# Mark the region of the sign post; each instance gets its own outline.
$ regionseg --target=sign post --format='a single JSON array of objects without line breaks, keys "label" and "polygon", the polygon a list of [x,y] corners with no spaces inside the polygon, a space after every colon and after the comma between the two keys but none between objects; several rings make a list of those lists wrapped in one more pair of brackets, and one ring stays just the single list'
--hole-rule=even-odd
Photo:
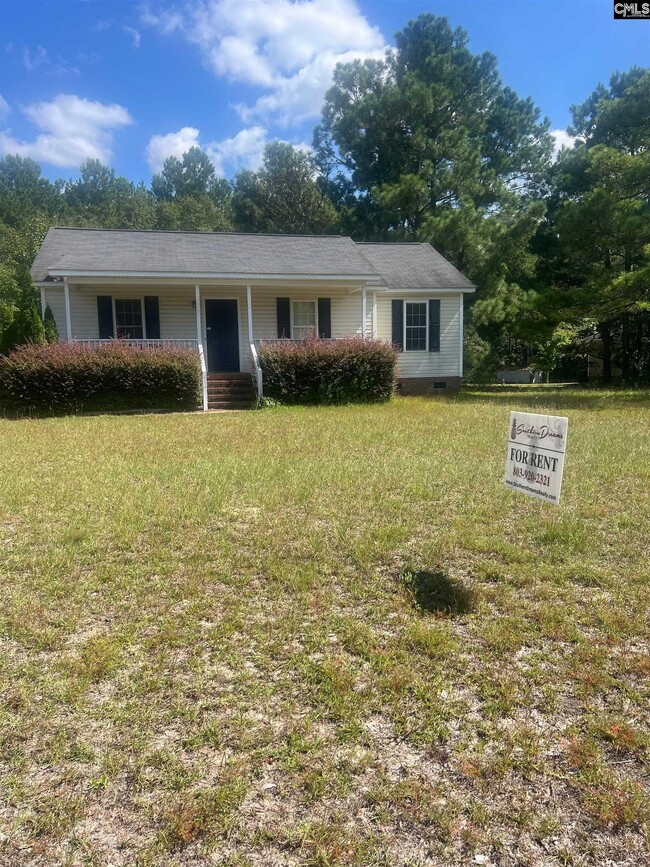
[{"label": "sign post", "polygon": [[568,418],[527,413],[511,412],[508,436],[508,445],[504,483],[508,488],[557,505],[560,499],[568,428]]}]

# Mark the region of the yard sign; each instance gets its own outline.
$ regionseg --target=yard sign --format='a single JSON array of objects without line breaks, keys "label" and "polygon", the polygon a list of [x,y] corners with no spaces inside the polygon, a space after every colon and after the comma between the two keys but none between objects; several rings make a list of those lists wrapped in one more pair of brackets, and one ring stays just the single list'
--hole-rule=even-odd
[{"label": "yard sign", "polygon": [[509,429],[505,479],[505,486],[528,495],[558,505],[560,497],[569,418],[517,412],[511,412]]}]

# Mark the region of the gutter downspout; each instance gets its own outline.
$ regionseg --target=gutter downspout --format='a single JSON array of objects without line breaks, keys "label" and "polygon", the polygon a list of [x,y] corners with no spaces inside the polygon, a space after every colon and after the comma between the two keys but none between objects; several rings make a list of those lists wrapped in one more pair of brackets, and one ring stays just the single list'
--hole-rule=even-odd
[{"label": "gutter downspout", "polygon": [[377,339],[378,335],[378,327],[377,318],[378,314],[377,297],[377,292],[374,290],[372,298],[372,335],[373,339]]},{"label": "gutter downspout", "polygon": [[461,292],[460,296],[459,315],[459,324],[460,346],[459,357],[459,374],[461,378],[463,377],[464,359],[464,296]]}]

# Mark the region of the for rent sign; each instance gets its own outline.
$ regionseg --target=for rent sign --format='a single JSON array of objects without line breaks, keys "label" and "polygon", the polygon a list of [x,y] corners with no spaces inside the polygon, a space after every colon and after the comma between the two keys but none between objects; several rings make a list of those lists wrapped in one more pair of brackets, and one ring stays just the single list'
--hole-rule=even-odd
[{"label": "for rent sign", "polygon": [[562,481],[569,418],[516,412],[512,412],[510,416],[505,481],[507,487],[554,504],[559,504]]}]

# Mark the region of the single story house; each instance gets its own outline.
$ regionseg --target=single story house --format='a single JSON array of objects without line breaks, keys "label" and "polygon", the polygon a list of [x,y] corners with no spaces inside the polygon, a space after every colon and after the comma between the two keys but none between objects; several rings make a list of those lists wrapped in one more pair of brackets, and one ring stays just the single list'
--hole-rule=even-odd
[{"label": "single story house", "polygon": [[350,237],[95,229],[54,227],[49,230],[31,269],[33,282],[41,291],[42,308],[50,304],[61,340],[91,342],[124,339],[142,346],[168,342],[197,349],[204,373],[204,408],[208,409],[211,390],[225,378],[246,380],[260,392],[264,388],[256,352],[260,341],[296,339],[315,333],[324,340],[356,335],[392,341],[399,348],[398,378],[403,393],[432,393],[434,389],[459,387],[463,372],[463,296],[476,288],[428,243],[355,243]]}]

